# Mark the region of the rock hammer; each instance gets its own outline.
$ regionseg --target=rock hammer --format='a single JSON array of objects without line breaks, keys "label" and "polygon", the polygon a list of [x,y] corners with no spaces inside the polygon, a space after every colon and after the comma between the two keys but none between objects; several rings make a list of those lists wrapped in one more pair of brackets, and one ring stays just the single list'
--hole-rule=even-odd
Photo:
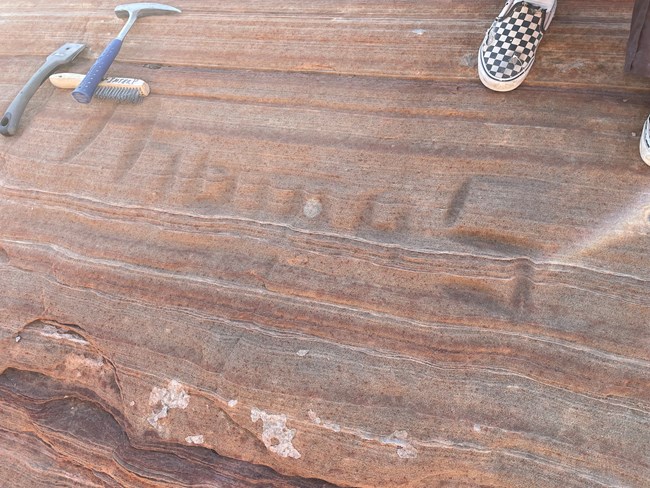
[{"label": "rock hammer", "polygon": [[75,43],[66,43],[49,55],[44,63],[30,79],[21,90],[9,106],[0,121],[0,133],[4,136],[13,136],[17,131],[19,122],[28,103],[32,97],[47,77],[53,73],[58,67],[72,62],[85,47],[85,44]]},{"label": "rock hammer", "polygon": [[80,103],[86,104],[90,102],[97,87],[101,81],[119,52],[125,37],[138,18],[153,15],[162,15],[175,13],[179,13],[182,11],[172,6],[156,3],[134,3],[116,6],[115,13],[118,18],[128,18],[128,20],[116,38],[110,42],[90,69],[81,83],[72,93],[73,98]]}]

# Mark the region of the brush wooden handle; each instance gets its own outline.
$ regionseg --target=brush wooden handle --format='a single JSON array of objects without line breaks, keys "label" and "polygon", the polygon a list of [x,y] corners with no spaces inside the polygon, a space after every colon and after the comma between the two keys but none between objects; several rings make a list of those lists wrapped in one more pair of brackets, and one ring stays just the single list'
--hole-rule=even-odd
[{"label": "brush wooden handle", "polygon": [[83,74],[69,73],[59,73],[50,76],[49,81],[55,86],[59,88],[66,89],[75,89],[80,83],[83,80],[84,76]]},{"label": "brush wooden handle", "polygon": [[[150,92],[149,85],[144,81],[139,79],[127,78],[111,77],[103,80],[99,83],[98,87],[122,88],[130,88],[137,89],[142,96],[148,96]],[[84,74],[70,73],[58,73],[49,77],[50,82],[56,87],[64,89],[76,89],[84,78]]]}]

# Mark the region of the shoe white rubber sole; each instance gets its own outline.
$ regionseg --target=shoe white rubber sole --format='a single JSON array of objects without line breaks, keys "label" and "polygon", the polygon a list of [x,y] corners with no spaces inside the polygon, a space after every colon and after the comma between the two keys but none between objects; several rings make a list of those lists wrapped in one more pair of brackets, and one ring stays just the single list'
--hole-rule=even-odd
[{"label": "shoe white rubber sole", "polygon": [[[501,92],[508,92],[514,90],[521,85],[528,75],[535,61],[535,55],[534,53],[525,70],[513,79],[507,80],[497,79],[489,74],[484,64],[484,58],[482,50],[490,37],[490,33],[494,28],[496,23],[506,15],[514,5],[521,2],[523,0],[508,0],[499,15],[486,34],[479,48],[478,57],[478,70],[479,78],[484,86],[494,91]],[[543,31],[545,33],[554,17],[556,10],[557,2],[554,0],[540,1],[531,0],[527,3],[546,9]]]},{"label": "shoe white rubber sole", "polygon": [[649,143],[650,137],[650,117],[648,117],[645,122],[642,133],[641,133],[639,149],[640,149],[640,155],[642,159],[646,164],[650,166],[650,147]]}]

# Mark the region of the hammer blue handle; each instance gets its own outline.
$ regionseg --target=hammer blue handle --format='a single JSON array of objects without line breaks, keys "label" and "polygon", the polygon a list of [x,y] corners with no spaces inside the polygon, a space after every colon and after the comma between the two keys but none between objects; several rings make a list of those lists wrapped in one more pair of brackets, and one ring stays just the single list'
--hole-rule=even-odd
[{"label": "hammer blue handle", "polygon": [[110,66],[119,53],[122,43],[121,39],[114,39],[108,45],[90,69],[80,84],[72,93],[73,98],[78,102],[86,104],[90,102],[98,85],[103,79]]}]

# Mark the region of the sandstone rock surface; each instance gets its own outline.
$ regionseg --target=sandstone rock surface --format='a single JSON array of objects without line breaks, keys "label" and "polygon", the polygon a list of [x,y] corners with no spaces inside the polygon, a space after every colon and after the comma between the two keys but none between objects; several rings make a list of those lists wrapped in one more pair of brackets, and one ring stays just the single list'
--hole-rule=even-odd
[{"label": "sandstone rock surface", "polygon": [[[0,142],[0,485],[14,488],[63,486],[494,487],[650,486],[650,170],[638,158],[638,136],[649,108],[650,83],[621,72],[632,0],[563,1],[527,84],[511,94],[488,93],[476,79],[475,52],[500,3],[492,0],[388,1],[176,1],[183,15],[142,19],[131,32],[110,74],[146,79],[153,94],[137,107],[100,101],[81,107],[67,93],[44,84],[32,101],[16,136]],[[48,53],[66,41],[89,44],[71,71],[84,72],[121,27],[110,2],[32,1],[3,4],[0,52],[0,103],[5,107]]]}]

